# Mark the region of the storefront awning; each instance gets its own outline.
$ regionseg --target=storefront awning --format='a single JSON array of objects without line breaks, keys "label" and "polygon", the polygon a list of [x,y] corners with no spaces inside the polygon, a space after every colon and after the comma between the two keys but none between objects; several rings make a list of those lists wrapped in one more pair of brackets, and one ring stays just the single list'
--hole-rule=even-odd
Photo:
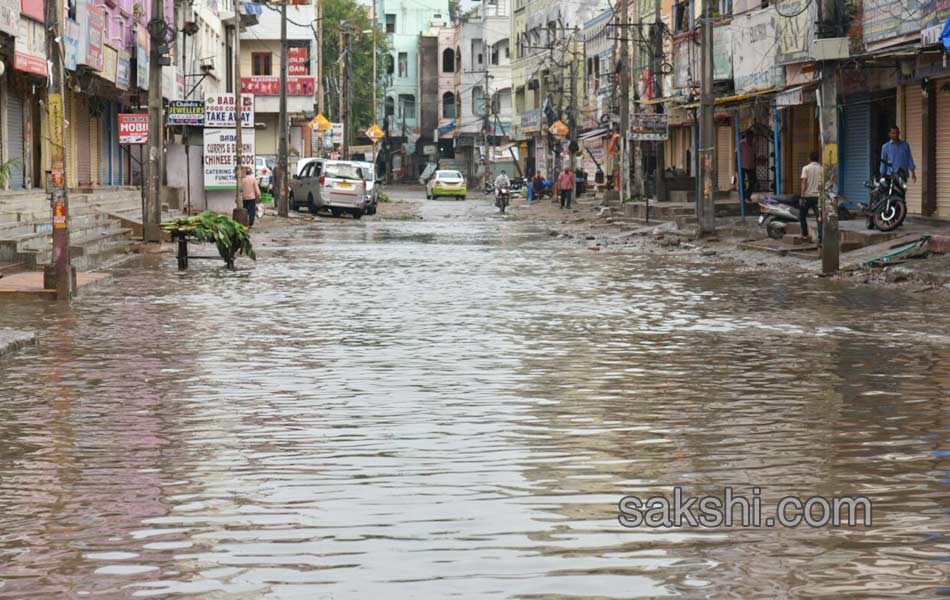
[{"label": "storefront awning", "polygon": [[588,132],[583,133],[578,137],[578,141],[589,141],[600,137],[606,134],[610,130],[607,128],[599,128]]},{"label": "storefront awning", "polygon": [[[764,90],[744,94],[740,94],[726,97],[718,98],[714,99],[714,105],[717,106],[729,105],[741,103],[754,98],[766,95],[774,94],[781,91],[783,89],[775,87]],[[682,108],[697,108],[701,106],[701,102],[697,102],[689,104],[683,105]]]}]

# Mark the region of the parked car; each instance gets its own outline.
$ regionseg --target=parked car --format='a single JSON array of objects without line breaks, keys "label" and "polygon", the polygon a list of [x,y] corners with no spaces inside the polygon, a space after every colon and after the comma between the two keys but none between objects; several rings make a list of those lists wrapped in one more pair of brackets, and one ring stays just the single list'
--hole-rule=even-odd
[{"label": "parked car", "polygon": [[255,159],[255,174],[257,181],[262,193],[270,193],[273,189],[273,173],[274,159],[258,155]]},{"label": "parked car", "polygon": [[380,188],[382,184],[381,180],[376,177],[376,172],[375,165],[370,162],[364,162],[360,161],[355,163],[362,169],[362,173],[366,179],[367,183],[367,190],[369,197],[369,202],[367,210],[365,214],[370,215],[376,214],[377,207]]},{"label": "parked car", "polygon": [[309,159],[290,182],[289,205],[292,210],[301,210],[304,206],[314,215],[322,209],[328,210],[335,216],[347,213],[358,219],[365,214],[375,214],[378,201],[378,186],[370,163],[363,163],[322,159]]},{"label": "parked car", "polygon": [[467,193],[467,188],[465,178],[459,171],[453,170],[437,170],[426,184],[426,195],[427,199],[432,199],[438,196],[453,196],[458,197],[464,200]]}]

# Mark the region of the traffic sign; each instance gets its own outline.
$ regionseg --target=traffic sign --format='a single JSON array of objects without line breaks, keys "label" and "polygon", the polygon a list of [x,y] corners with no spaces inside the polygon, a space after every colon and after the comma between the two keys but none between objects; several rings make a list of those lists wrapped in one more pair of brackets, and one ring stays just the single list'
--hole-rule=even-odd
[{"label": "traffic sign", "polygon": [[365,131],[366,136],[375,143],[384,136],[384,133],[378,125],[374,123],[370,128]]},{"label": "traffic sign", "polygon": [[551,126],[549,129],[550,133],[559,138],[562,138],[568,134],[570,130],[569,130],[568,126],[561,121],[557,120]]},{"label": "traffic sign", "polygon": [[332,123],[321,114],[319,114],[310,121],[309,125],[311,129],[315,129],[321,132],[324,132],[332,128]]}]

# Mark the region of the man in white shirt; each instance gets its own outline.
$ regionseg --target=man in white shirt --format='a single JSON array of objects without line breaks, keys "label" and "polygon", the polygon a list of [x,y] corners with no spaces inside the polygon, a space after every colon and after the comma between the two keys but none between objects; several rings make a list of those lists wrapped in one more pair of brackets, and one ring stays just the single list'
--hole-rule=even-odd
[{"label": "man in white shirt", "polygon": [[819,209],[821,179],[823,167],[818,161],[819,156],[817,152],[811,152],[810,157],[810,163],[803,167],[801,175],[801,191],[799,205],[799,219],[802,236],[809,239],[807,216],[810,211],[814,211],[818,232],[818,245],[822,245],[822,226]]}]

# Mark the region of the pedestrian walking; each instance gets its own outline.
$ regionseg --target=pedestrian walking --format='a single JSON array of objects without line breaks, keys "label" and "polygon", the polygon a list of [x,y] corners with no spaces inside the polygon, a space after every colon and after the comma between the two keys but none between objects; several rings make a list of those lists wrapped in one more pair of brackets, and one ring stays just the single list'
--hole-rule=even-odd
[{"label": "pedestrian walking", "polygon": [[249,228],[253,227],[257,213],[257,203],[261,197],[260,188],[254,175],[250,168],[244,168],[245,175],[241,183],[243,204],[248,214],[248,218]]},{"label": "pedestrian walking", "polygon": [[799,220],[802,236],[810,239],[807,220],[809,211],[814,211],[818,232],[818,245],[822,245],[822,223],[819,209],[820,185],[823,166],[818,162],[819,156],[818,152],[811,152],[809,163],[803,167],[801,174],[801,192],[799,206]]},{"label": "pedestrian walking", "polygon": [[575,174],[572,173],[569,166],[565,166],[564,170],[560,174],[557,179],[560,196],[560,208],[565,209],[563,208],[571,209],[571,196],[575,183]]},{"label": "pedestrian walking", "polygon": [[740,154],[743,191],[745,200],[748,201],[752,192],[756,190],[757,186],[757,178],[755,166],[754,132],[750,129],[745,132],[743,139],[740,144]]},{"label": "pedestrian walking", "polygon": [[915,164],[912,155],[911,149],[908,142],[900,140],[900,129],[895,125],[889,129],[889,140],[882,146],[881,155],[881,166],[880,170],[881,174],[886,176],[896,173],[902,169],[911,175],[915,183],[917,181]]}]

